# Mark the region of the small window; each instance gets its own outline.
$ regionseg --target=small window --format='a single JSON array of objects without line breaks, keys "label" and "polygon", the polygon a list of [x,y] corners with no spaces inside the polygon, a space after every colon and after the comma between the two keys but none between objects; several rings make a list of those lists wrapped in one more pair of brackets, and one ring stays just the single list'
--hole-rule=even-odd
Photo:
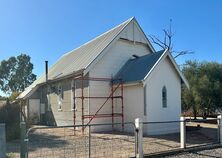
[{"label": "small window", "polygon": [[167,107],[167,90],[165,86],[162,88],[162,107],[165,108]]},{"label": "small window", "polygon": [[63,90],[61,84],[59,84],[58,87],[58,110],[61,111],[62,109],[62,102]]},{"label": "small window", "polygon": [[49,85],[47,88],[47,97],[48,107],[48,111],[52,110],[51,109],[51,101],[50,97],[51,89]]}]

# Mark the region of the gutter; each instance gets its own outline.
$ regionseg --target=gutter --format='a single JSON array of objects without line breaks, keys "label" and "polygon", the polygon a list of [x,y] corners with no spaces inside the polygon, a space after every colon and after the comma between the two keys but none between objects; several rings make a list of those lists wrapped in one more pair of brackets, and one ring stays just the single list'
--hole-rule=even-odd
[{"label": "gutter", "polygon": [[[125,87],[132,86],[140,85],[143,86],[143,82],[141,81],[130,81],[132,82],[123,83],[124,88]],[[119,83],[116,83],[112,86],[117,87],[117,84]]]},{"label": "gutter", "polygon": [[[75,76],[73,77],[81,75],[84,71],[86,69],[81,69],[77,71],[75,71],[64,76],[53,79],[50,80],[49,78],[48,83],[52,83],[58,81],[69,78]],[[42,82],[44,83],[39,83],[42,85],[46,84],[46,82]]]}]

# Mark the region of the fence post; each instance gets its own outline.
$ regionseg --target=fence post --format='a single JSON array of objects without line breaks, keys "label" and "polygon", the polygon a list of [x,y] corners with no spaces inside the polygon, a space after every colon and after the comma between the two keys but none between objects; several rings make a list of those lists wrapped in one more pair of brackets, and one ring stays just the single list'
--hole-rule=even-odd
[{"label": "fence post", "polygon": [[88,143],[89,147],[88,146],[89,154],[89,158],[91,157],[91,125],[89,125],[89,131],[88,135],[89,139],[88,137],[89,141],[88,139],[89,143],[88,141],[89,145]]},{"label": "fence post", "polygon": [[6,139],[5,128],[5,124],[0,124],[0,158],[5,158],[6,156]]},{"label": "fence post", "polygon": [[20,145],[20,158],[27,158],[27,153],[26,138],[26,123],[25,122],[21,122],[20,125],[20,142],[21,140]]},{"label": "fence post", "polygon": [[217,115],[218,123],[218,141],[221,146],[222,144],[222,117],[220,114],[218,117]]},{"label": "fence post", "polygon": [[143,158],[143,136],[142,125],[143,125],[140,119],[138,118],[136,118],[135,121],[135,126],[136,130],[135,128],[136,134],[136,158]]},{"label": "fence post", "polygon": [[185,117],[180,117],[180,148],[184,148],[182,149],[186,148],[186,126]]}]

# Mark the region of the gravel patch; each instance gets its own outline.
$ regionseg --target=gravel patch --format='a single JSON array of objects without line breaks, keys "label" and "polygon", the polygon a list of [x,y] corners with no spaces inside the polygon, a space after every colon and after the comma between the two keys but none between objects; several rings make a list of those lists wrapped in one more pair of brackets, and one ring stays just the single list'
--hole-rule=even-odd
[{"label": "gravel patch", "polygon": [[216,148],[214,149],[210,149],[198,151],[194,151],[188,152],[183,153],[171,156],[167,156],[164,158],[222,158],[222,148]]}]

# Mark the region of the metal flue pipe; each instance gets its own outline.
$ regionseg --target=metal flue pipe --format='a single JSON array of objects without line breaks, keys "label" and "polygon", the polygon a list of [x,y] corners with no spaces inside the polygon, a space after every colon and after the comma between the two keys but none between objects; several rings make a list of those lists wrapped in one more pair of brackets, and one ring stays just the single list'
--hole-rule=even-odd
[{"label": "metal flue pipe", "polygon": [[45,61],[45,72],[46,82],[48,82],[48,61]]}]

